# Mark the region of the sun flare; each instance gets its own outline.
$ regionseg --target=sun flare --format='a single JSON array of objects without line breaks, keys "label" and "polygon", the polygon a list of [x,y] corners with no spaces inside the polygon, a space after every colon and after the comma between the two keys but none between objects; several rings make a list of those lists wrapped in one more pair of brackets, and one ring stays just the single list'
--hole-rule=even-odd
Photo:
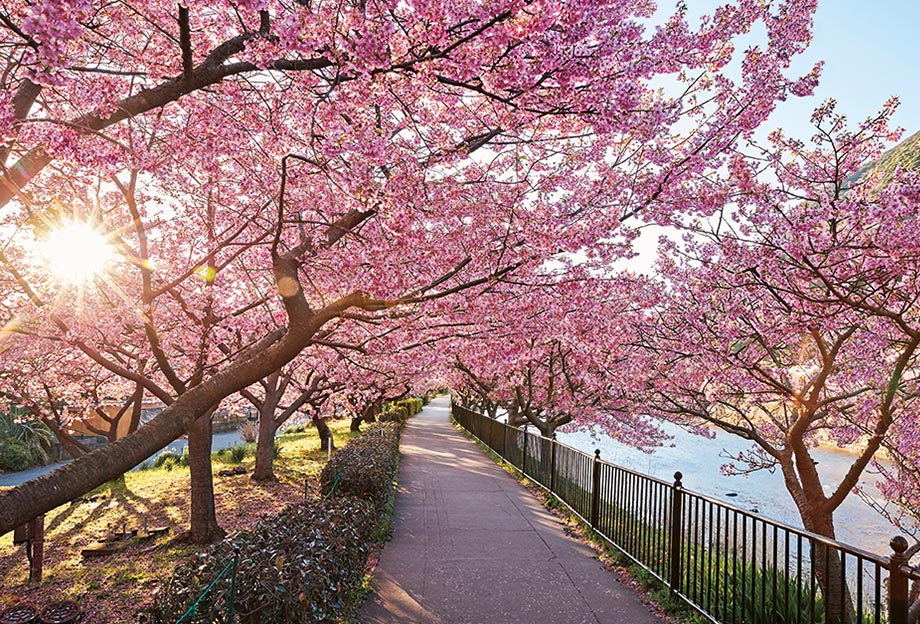
[{"label": "sun flare", "polygon": [[52,230],[42,246],[42,253],[47,263],[48,269],[58,278],[72,282],[81,282],[86,281],[103,272],[113,257],[114,251],[104,234],[86,224],[80,223],[71,223]]}]

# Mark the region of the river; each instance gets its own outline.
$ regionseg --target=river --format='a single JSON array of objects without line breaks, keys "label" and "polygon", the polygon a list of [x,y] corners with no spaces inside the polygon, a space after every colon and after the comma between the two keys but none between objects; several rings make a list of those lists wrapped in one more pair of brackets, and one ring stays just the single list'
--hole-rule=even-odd
[{"label": "river", "polygon": [[[726,476],[719,470],[728,460],[720,455],[735,455],[750,448],[750,443],[720,431],[712,439],[692,434],[670,423],[664,423],[663,430],[674,438],[649,454],[620,443],[612,438],[585,430],[573,432],[558,432],[557,437],[559,441],[591,454],[599,448],[603,460],[671,482],[676,471],[682,472],[684,488],[727,502],[741,508],[796,527],[802,527],[796,508],[779,472],[758,471],[746,476]],[[838,540],[875,553],[887,555],[891,552],[888,543],[897,532],[895,528],[855,494],[850,494],[835,514]],[[854,458],[853,454],[843,449],[820,448],[813,451],[819,473],[827,490],[839,483]],[[868,486],[867,490],[876,493],[874,485],[879,476],[870,467],[863,476],[862,484]]]}]

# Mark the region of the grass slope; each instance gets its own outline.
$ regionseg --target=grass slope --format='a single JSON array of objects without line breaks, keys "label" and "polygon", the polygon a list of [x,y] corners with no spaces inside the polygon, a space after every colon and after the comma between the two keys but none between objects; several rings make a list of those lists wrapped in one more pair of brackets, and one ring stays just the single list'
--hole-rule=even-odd
[{"label": "grass slope", "polygon": [[[93,492],[106,496],[101,500],[59,507],[45,516],[45,578],[40,586],[27,585],[28,569],[23,546],[13,546],[11,533],[0,537],[0,609],[15,601],[24,599],[39,605],[61,599],[76,599],[88,614],[85,620],[100,624],[133,621],[137,606],[148,601],[157,580],[168,577],[179,560],[195,551],[197,547],[174,543],[174,537],[186,529],[189,512],[189,472],[187,467],[165,466],[126,474],[124,482],[113,482]],[[251,473],[254,463],[251,444],[241,463],[234,462],[230,452],[214,453],[214,486],[218,520],[225,530],[233,532],[254,524],[259,518],[276,513],[292,502],[303,500],[305,485],[315,490],[318,476],[326,460],[326,453],[319,450],[319,439],[314,428],[304,432],[279,436],[281,451],[274,464],[278,483],[255,484],[245,475],[223,477],[216,475],[220,470],[242,465]],[[128,530],[147,527],[170,526],[169,534],[152,541],[133,540],[124,551],[107,557],[83,560],[80,551],[126,526]],[[349,420],[329,422],[339,448],[356,435],[349,431]]]}]

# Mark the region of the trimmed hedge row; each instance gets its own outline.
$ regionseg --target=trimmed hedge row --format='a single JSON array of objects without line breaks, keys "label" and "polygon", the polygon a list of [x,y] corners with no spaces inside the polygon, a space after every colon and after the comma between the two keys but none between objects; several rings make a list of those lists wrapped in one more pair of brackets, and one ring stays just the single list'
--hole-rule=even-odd
[{"label": "trimmed hedge row", "polygon": [[324,466],[320,476],[320,491],[327,496],[357,496],[371,501],[376,505],[381,505],[387,500],[396,469],[399,450],[400,424],[391,422],[371,424],[361,436],[354,439],[334,455],[332,459]]},{"label": "trimmed hedge row", "polygon": [[379,421],[385,423],[389,422],[403,424],[408,420],[409,416],[405,407],[399,406],[401,407],[391,407],[381,412],[379,416]]},{"label": "trimmed hedge row", "polygon": [[[372,425],[335,454],[320,475],[322,497],[315,497],[262,520],[253,528],[226,539],[177,568],[170,580],[155,595],[153,606],[141,611],[140,621],[150,624],[172,624],[200,597],[238,552],[235,606],[239,624],[302,624],[340,621],[350,596],[362,585],[369,550],[381,513],[390,494],[398,460],[400,425],[392,423]],[[198,606],[196,616],[184,621],[198,623],[224,621],[230,587],[229,581],[223,580],[214,585]]]},{"label": "trimmed hedge row", "polygon": [[380,414],[379,419],[382,422],[395,422],[404,423],[412,416],[418,413],[423,408],[423,400],[420,398],[411,398],[402,400],[396,401],[388,408]]},{"label": "trimmed hedge row", "polygon": [[420,412],[423,406],[423,399],[415,397],[415,398],[404,399],[396,402],[396,406],[402,406],[406,408],[410,417]]}]

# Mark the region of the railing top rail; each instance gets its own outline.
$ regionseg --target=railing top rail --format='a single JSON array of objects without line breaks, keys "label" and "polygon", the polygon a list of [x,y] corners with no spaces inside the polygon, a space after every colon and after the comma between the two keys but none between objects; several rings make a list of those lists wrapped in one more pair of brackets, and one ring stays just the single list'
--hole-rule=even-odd
[{"label": "railing top rail", "polygon": [[[880,565],[887,568],[890,563],[890,558],[814,533],[802,528],[797,527],[753,513],[726,502],[682,487],[683,493],[709,503],[775,527],[809,540],[829,546]],[[674,488],[673,483],[601,459],[601,463],[631,474],[645,480],[657,483],[670,488]],[[912,578],[920,579],[920,567],[905,565],[901,569]],[[565,447],[594,461],[594,457],[580,449],[556,440],[556,444]],[[494,420],[487,416],[458,405],[458,407],[473,415],[490,420]],[[521,429],[499,421],[495,421],[507,428],[524,433]]]},{"label": "railing top rail", "polygon": [[811,532],[806,529],[790,525],[740,508],[724,501],[692,491],[684,489],[685,494],[699,499],[742,515],[800,536],[806,539],[823,544],[887,567],[889,563],[889,557],[880,555],[840,541],[836,540]]}]

